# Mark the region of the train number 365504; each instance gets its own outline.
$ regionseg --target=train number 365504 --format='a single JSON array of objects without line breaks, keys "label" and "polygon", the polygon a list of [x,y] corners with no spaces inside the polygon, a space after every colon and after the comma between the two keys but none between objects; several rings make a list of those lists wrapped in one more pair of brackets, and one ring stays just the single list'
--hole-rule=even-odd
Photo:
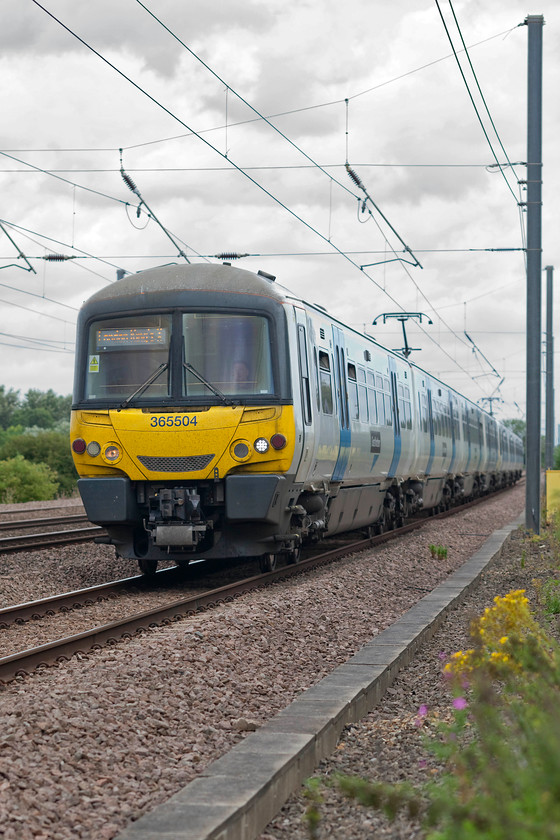
[{"label": "train number 365504", "polygon": [[169,415],[165,416],[161,415],[159,416],[152,416],[150,419],[150,426],[154,428],[184,427],[197,425],[197,416],[179,415]]}]

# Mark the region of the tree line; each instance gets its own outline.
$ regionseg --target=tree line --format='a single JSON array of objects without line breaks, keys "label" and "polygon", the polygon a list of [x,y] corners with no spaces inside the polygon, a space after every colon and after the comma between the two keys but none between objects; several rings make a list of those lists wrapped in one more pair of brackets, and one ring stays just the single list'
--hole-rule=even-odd
[{"label": "tree line", "polygon": [[70,412],[72,399],[70,395],[64,396],[57,395],[52,389],[45,391],[31,389],[22,397],[19,391],[0,385],[0,503],[16,503],[34,500],[45,500],[70,496],[75,492],[77,476],[70,453],[69,440]]}]

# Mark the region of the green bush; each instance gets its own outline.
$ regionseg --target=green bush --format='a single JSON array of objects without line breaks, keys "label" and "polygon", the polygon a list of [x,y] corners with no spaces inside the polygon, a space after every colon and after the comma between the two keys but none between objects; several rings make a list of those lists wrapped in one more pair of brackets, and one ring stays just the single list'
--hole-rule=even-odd
[{"label": "green bush", "polygon": [[55,430],[28,430],[27,432],[9,437],[4,444],[0,446],[0,460],[7,460],[19,455],[29,462],[35,464],[44,464],[48,466],[56,479],[59,495],[70,495],[75,491],[77,476],[70,452],[68,436],[66,432]]},{"label": "green bush", "polygon": [[18,503],[37,500],[49,500],[55,497],[58,490],[58,484],[54,471],[45,464],[28,462],[21,454],[6,460],[0,460],[0,503]]}]

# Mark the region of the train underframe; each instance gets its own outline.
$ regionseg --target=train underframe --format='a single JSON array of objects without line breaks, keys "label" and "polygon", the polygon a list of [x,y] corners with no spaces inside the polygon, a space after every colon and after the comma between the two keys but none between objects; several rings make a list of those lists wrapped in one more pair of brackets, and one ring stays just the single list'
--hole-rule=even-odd
[{"label": "train underframe", "polygon": [[302,545],[339,533],[364,528],[369,536],[399,527],[410,517],[422,510],[437,512],[517,482],[521,471],[468,474],[433,478],[390,479],[376,484],[352,486],[327,481],[306,487],[292,483],[284,475],[232,475],[220,480],[149,482],[133,482],[125,477],[80,479],[78,484],[89,520],[105,527],[109,536],[99,540],[113,545],[120,556],[137,560],[142,571],[148,573],[155,571],[158,561],[172,559],[180,565],[199,559],[256,557],[263,569],[273,568],[280,554],[289,562],[296,562]]}]

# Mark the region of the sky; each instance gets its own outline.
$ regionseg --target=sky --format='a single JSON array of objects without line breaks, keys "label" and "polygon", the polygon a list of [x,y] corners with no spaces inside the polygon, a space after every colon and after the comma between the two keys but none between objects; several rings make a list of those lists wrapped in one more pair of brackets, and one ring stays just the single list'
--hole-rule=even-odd
[{"label": "sky", "polygon": [[[72,392],[76,311],[89,296],[116,279],[118,269],[133,272],[172,262],[220,262],[220,253],[249,254],[234,263],[241,268],[272,273],[283,286],[394,350],[404,347],[400,322],[375,320],[382,313],[421,312],[427,317],[405,324],[413,361],[502,418],[524,418],[526,298],[523,209],[527,126],[527,14],[543,15],[543,264],[560,267],[558,225],[560,102],[560,5],[553,0],[531,7],[514,0],[437,0],[296,0],[41,0],[3,0],[0,33],[0,384],[25,394],[30,389]],[[140,193],[143,205],[121,177],[121,165]],[[555,417],[560,422],[559,388]]]}]

